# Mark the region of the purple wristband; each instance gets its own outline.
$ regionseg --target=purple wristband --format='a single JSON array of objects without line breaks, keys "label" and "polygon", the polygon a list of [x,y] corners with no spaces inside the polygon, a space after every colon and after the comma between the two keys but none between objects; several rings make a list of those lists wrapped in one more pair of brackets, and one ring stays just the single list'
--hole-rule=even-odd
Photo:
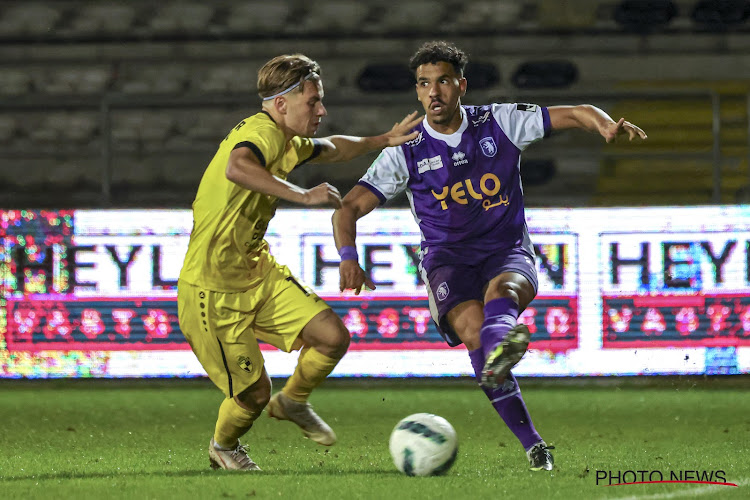
[{"label": "purple wristband", "polygon": [[358,256],[357,252],[356,247],[352,246],[344,246],[339,250],[339,254],[342,261],[347,260],[353,260],[358,261]]}]

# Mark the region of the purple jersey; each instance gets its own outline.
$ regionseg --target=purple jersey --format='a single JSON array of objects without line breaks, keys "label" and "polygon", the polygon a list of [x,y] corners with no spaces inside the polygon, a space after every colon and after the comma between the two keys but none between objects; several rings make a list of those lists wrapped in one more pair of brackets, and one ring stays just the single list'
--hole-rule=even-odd
[{"label": "purple jersey", "polygon": [[547,109],[538,105],[513,103],[478,106],[461,106],[463,121],[458,130],[450,135],[442,134],[432,129],[425,118],[417,128],[420,132],[417,138],[400,146],[385,148],[359,183],[372,191],[384,203],[405,189],[415,218],[421,230],[423,263],[429,260],[430,249],[459,248],[471,255],[482,255],[488,248],[505,249],[520,245],[528,246],[520,172],[520,153],[530,144],[549,134],[550,122]]}]

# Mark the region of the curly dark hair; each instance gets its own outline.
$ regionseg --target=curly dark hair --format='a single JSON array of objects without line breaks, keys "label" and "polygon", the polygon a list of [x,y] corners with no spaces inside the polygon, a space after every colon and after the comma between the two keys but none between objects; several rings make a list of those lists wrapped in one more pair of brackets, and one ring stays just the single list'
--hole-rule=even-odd
[{"label": "curly dark hair", "polygon": [[439,62],[446,62],[452,65],[457,74],[462,76],[465,68],[468,62],[468,56],[454,45],[444,41],[431,41],[423,44],[410,59],[409,67],[411,71],[415,73],[417,68],[422,65],[428,63],[435,64]]}]

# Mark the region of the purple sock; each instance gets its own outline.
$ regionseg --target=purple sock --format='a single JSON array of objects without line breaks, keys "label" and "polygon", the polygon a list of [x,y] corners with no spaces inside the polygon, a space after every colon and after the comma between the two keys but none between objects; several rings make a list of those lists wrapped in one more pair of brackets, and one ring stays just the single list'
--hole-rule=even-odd
[{"label": "purple sock", "polygon": [[[543,440],[536,430],[523,400],[520,389],[514,376],[510,373],[501,387],[494,389],[487,389],[480,385],[497,412],[521,443],[526,451]],[[469,356],[475,373],[477,382],[480,383],[485,357],[482,349],[469,351]]]},{"label": "purple sock", "polygon": [[484,307],[484,312],[485,318],[480,331],[480,340],[485,358],[504,338],[510,330],[516,325],[518,316],[518,306],[512,299],[501,297],[487,302]]}]

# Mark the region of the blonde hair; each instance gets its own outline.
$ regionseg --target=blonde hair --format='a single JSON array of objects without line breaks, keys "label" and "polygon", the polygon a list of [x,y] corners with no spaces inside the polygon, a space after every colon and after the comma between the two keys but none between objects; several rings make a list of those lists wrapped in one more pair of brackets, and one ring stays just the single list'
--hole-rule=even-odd
[{"label": "blonde hair", "polygon": [[317,83],[320,79],[321,70],[319,64],[303,54],[280,55],[265,63],[258,73],[257,87],[259,96],[265,99],[291,90],[298,85],[300,92],[303,88],[304,80],[310,80]]}]

